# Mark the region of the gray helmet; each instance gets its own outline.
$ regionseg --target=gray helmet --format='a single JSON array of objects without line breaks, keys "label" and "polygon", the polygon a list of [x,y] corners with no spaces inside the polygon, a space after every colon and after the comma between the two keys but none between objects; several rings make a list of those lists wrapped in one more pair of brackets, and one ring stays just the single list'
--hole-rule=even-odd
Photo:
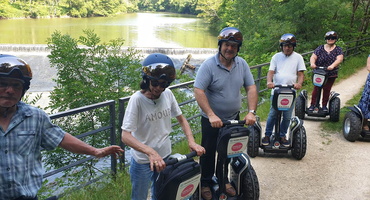
[{"label": "gray helmet", "polygon": [[289,33],[285,33],[287,34],[283,34],[280,39],[279,42],[280,47],[282,47],[284,45],[293,45],[293,47],[296,47],[297,42],[296,38],[293,34]]},{"label": "gray helmet", "polygon": [[23,95],[27,89],[28,90],[30,86],[30,82],[32,78],[32,72],[30,66],[23,60],[15,56],[3,54],[0,54],[0,77],[13,78],[22,80],[23,84]]},{"label": "gray helmet", "polygon": [[[142,65],[142,77],[144,82],[148,84],[149,83],[149,79],[154,79],[158,80],[161,79],[166,80],[168,84],[167,88],[170,84],[170,83],[174,81],[176,77],[176,72],[173,61],[167,56],[163,54],[159,53],[154,53],[145,58]],[[147,87],[149,85],[147,85],[143,87]]]},{"label": "gray helmet", "polygon": [[227,27],[223,29],[222,29],[219,34],[218,37],[218,46],[220,47],[222,43],[222,42],[227,41],[233,41],[237,43],[238,43],[238,52],[242,44],[243,40],[243,36],[239,29],[238,29],[234,27]]},{"label": "gray helmet", "polygon": [[326,40],[330,38],[333,39],[338,40],[338,38],[339,38],[337,33],[334,31],[330,31],[326,33],[324,37],[325,39]]}]

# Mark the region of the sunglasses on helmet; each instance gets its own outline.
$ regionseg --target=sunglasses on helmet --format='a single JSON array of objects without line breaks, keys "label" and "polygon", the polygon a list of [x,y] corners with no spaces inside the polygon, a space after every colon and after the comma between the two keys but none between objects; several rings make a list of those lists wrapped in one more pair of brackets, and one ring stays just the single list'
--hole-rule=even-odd
[{"label": "sunglasses on helmet", "polygon": [[243,37],[241,33],[232,29],[230,30],[226,30],[221,33],[220,34],[218,37],[219,40],[229,40],[237,42],[239,42],[243,41]]},{"label": "sunglasses on helmet", "polygon": [[167,81],[161,82],[160,82],[157,80],[150,80],[150,82],[153,87],[157,87],[160,86],[162,88],[166,88],[170,85]]}]

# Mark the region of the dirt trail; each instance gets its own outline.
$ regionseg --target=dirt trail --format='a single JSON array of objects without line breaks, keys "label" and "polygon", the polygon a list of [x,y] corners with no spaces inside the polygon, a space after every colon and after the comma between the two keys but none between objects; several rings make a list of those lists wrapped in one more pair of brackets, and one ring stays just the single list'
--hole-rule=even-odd
[{"label": "dirt trail", "polygon": [[[320,119],[310,118],[304,120],[304,124],[307,134],[307,149],[306,156],[301,160],[295,160],[290,154],[277,154],[265,153],[260,149],[259,156],[251,159],[252,164],[258,176],[260,187],[260,200],[274,199],[305,200],[309,199],[350,200],[354,199],[359,200],[370,199],[370,156],[367,156],[367,151],[370,147],[370,143],[366,141],[349,142],[343,138],[342,132],[330,133],[323,131],[320,127],[321,121],[329,119]],[[360,91],[365,82],[368,73],[365,67],[349,78],[336,83],[333,87],[333,90],[340,94],[342,108],[347,101]],[[262,126],[264,130],[265,125],[263,122]]]}]

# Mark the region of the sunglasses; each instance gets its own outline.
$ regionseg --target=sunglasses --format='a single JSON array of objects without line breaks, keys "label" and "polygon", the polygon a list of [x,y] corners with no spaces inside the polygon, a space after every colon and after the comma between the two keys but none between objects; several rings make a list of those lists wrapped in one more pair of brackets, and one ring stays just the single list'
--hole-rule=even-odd
[{"label": "sunglasses", "polygon": [[0,84],[0,89],[7,89],[11,87],[15,90],[22,90],[23,88],[23,83],[21,82],[10,82],[2,81],[1,79]]},{"label": "sunglasses", "polygon": [[324,39],[329,40],[337,40],[337,37],[327,37]]},{"label": "sunglasses", "polygon": [[169,85],[167,81],[163,82],[161,82],[154,80],[152,80],[150,81],[152,86],[155,87],[161,86],[159,87],[163,88],[167,88]]}]

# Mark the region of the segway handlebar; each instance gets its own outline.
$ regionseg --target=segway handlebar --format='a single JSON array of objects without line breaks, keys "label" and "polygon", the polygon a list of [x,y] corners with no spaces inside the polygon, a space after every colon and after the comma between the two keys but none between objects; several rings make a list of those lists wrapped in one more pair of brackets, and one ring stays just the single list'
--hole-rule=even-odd
[{"label": "segway handlebar", "polygon": [[193,151],[188,154],[184,155],[180,154],[177,153],[170,156],[169,157],[169,158],[165,160],[165,164],[168,165],[172,165],[184,160],[197,156],[197,152],[195,151]]},{"label": "segway handlebar", "polygon": [[318,69],[323,69],[325,70],[329,67],[320,66],[315,67]]},{"label": "segway handlebar", "polygon": [[224,126],[227,125],[241,125],[245,124],[246,121],[244,120],[227,120],[222,122]]},{"label": "segway handlebar", "polygon": [[294,85],[281,84],[279,85],[275,85],[274,88],[278,88],[282,87],[287,88],[294,88]]}]

